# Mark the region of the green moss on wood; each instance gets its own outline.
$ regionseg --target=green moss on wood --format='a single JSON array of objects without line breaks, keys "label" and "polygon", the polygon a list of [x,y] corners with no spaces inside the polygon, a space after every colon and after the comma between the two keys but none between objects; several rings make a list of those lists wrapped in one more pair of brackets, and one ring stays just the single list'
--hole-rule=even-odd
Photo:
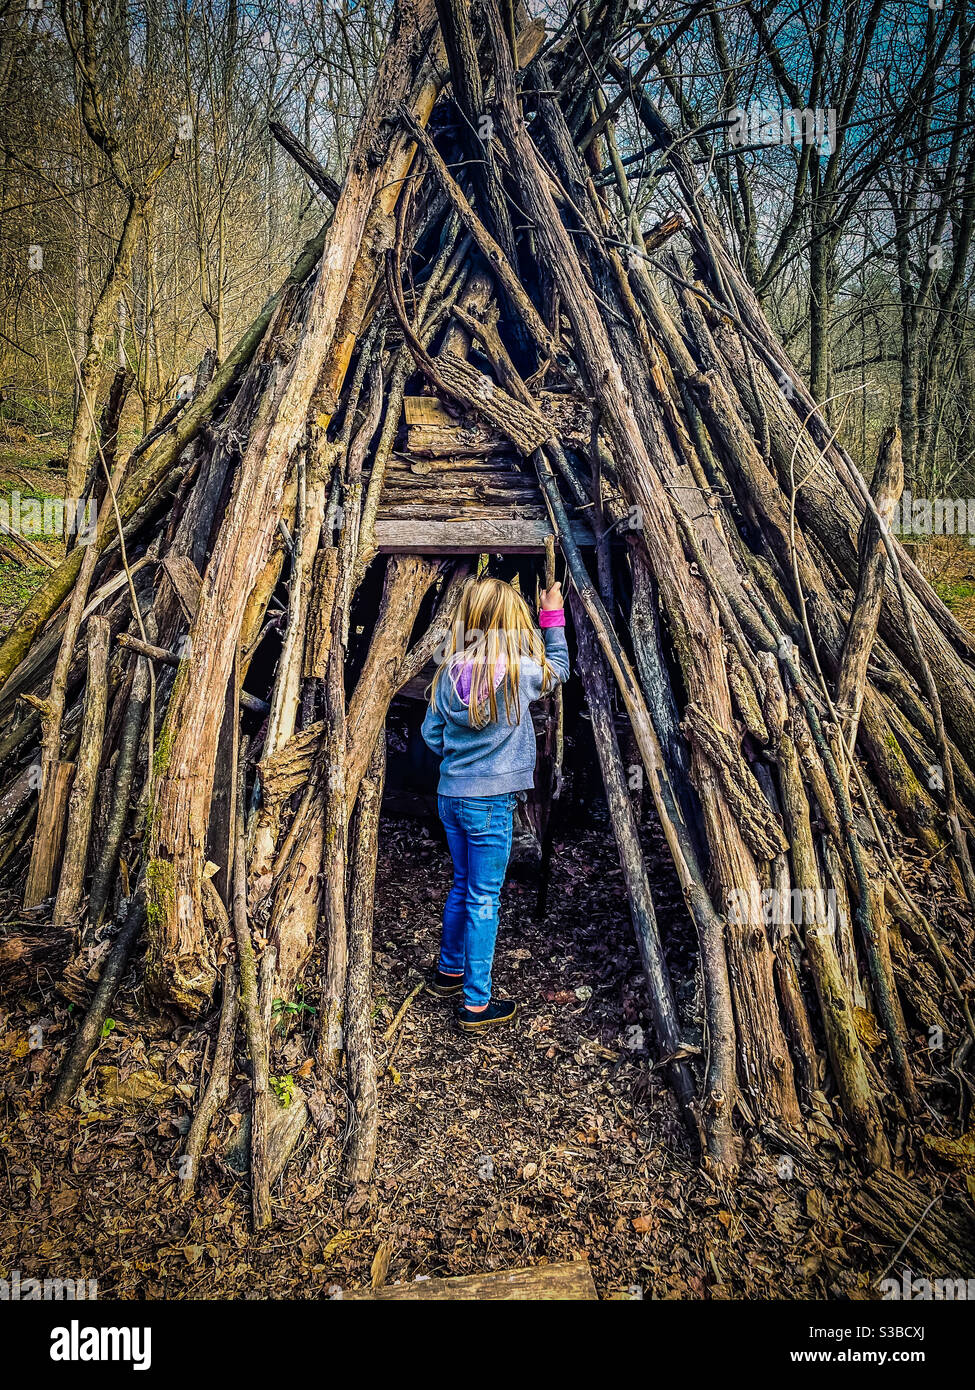
[{"label": "green moss on wood", "polygon": [[160,926],[175,910],[175,869],[173,864],[160,859],[153,859],[148,862],[146,873],[146,905],[147,921],[151,932]]}]

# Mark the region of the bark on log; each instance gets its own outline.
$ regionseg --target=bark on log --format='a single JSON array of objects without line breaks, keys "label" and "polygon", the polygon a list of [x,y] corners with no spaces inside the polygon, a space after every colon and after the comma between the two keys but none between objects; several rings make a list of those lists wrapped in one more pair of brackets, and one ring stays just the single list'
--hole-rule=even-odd
[{"label": "bark on log", "polygon": [[289,154],[333,205],[337,203],[341,192],[341,187],[309,149],[283,124],[272,119],[268,124],[268,129],[281,146]]},{"label": "bark on log", "polygon": [[[859,575],[856,596],[837,675],[835,702],[841,716],[844,739],[851,750],[855,745],[870,657],[883,603],[887,564],[879,529],[871,517],[862,522],[859,544]],[[871,490],[878,511],[888,524],[891,512],[901,495],[904,480],[900,433],[896,427],[888,431],[881,444]]]},{"label": "bark on log", "polygon": [[347,760],[349,755],[344,680],[344,647],[341,640],[342,616],[337,602],[333,611],[332,640],[326,686],[325,734],[322,753],[325,760],[323,861],[324,867],[324,890],[323,913],[326,929],[326,960],[320,1012],[317,1053],[319,1069],[324,1075],[338,1074],[344,1045],[343,1030],[348,952],[346,907],[347,827],[350,811],[347,793]]},{"label": "bark on log", "polygon": [[886,1243],[894,1256],[902,1255],[911,1270],[922,1269],[925,1275],[955,1279],[970,1266],[971,1250],[975,1244],[975,1222],[969,1209],[949,1196],[932,1202],[928,1194],[904,1177],[888,1170],[871,1174],[849,1203],[850,1214],[869,1231],[872,1237]]},{"label": "bark on log", "polygon": [[197,1106],[187,1137],[181,1165],[181,1201],[185,1203],[191,1200],[195,1192],[200,1162],[213,1121],[229,1094],[239,1006],[237,969],[233,952],[233,932],[226,909],[212,879],[206,879],[203,884],[208,908],[217,921],[227,955],[222,978],[222,996],[217,1038],[208,1079]]},{"label": "bark on log", "polygon": [[570,600],[578,647],[579,663],[603,777],[612,828],[616,839],[629,899],[631,916],[648,988],[649,1001],[661,1062],[667,1065],[674,1091],[685,1106],[691,1105],[697,1091],[686,1060],[677,1009],[654,910],[651,890],[613,722],[605,671],[595,634],[578,598],[574,593]]},{"label": "bark on log", "polygon": [[240,748],[237,788],[231,918],[237,951],[241,1005],[251,1065],[251,1194],[252,1222],[255,1230],[264,1229],[271,1221],[268,1160],[268,1131],[272,1103],[269,1084],[269,1046],[268,1029],[262,1016],[259,995],[258,969],[247,912],[244,816],[245,800],[246,743]]},{"label": "bark on log", "polygon": [[346,806],[351,808],[386,716],[389,704],[402,683],[401,671],[413,626],[425,595],[442,570],[443,561],[419,556],[390,556],[378,619],[362,671],[349,701],[347,727]]},{"label": "bark on log", "polygon": [[790,894],[788,919],[794,930],[801,931],[815,984],[832,1068],[842,1098],[845,1114],[871,1165],[888,1166],[890,1153],[866,1071],[856,1028],[852,1002],[843,979],[835,944],[835,910],[831,913],[818,871],[809,816],[809,807],[803,786],[798,756],[789,731],[784,728],[779,735],[777,755],[782,779],[783,806],[789,835],[794,885],[807,914],[812,907],[812,921],[795,922]]},{"label": "bark on log", "polygon": [[81,740],[72,788],[68,804],[68,817],[59,883],[53,910],[53,922],[57,927],[74,920],[78,913],[83,893],[99,767],[102,754],[108,691],[109,628],[105,619],[92,617],[88,631],[88,672]]},{"label": "bark on log", "polygon": [[43,838],[35,828],[33,848],[24,895],[24,908],[35,907],[51,894],[59,864],[68,809],[69,796],[75,769],[75,763],[61,760],[57,762],[46,774],[42,773],[41,793],[43,797],[45,810]]},{"label": "bark on log", "polygon": [[385,774],[386,752],[384,735],[379,736],[359,793],[351,859],[348,924],[349,954],[346,988],[346,1057],[353,1112],[352,1126],[344,1162],[345,1179],[356,1184],[369,1183],[375,1163],[379,1121],[379,1105],[373,1032],[372,963],[374,902],[380,812]]},{"label": "bark on log", "polygon": [[117,859],[128,817],[144,713],[149,694],[149,671],[145,659],[138,659],[127,703],[119,745],[110,812],[99,857],[94,870],[88,909],[89,930],[95,930],[99,925],[107,903],[112,880],[116,871]]},{"label": "bark on log", "polygon": [[470,1276],[432,1280],[365,1291],[356,1290],[343,1296],[350,1301],[454,1300],[459,1301],[595,1301],[598,1297],[588,1265],[583,1259],[564,1264],[551,1264]]}]

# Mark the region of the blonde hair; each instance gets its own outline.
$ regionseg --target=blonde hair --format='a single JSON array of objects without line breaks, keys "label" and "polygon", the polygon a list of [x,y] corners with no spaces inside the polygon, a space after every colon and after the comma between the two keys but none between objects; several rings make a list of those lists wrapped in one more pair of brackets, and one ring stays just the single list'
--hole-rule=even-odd
[{"label": "blonde hair", "polygon": [[542,694],[547,693],[557,682],[546,656],[543,640],[525,601],[511,584],[491,577],[469,580],[461,594],[452,624],[447,652],[434,677],[430,692],[430,703],[434,703],[438,686],[443,674],[467,663],[471,664],[471,683],[467,704],[470,726],[479,729],[498,719],[498,704],[495,677],[498,661],[504,661],[504,676],[500,684],[507,722],[513,725],[521,721],[519,684],[522,658],[526,657],[539,665],[542,672]]}]

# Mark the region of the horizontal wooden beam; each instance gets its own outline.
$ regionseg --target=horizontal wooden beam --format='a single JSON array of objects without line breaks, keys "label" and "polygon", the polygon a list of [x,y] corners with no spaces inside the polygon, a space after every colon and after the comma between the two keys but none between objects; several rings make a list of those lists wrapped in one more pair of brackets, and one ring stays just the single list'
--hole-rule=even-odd
[{"label": "horizontal wooden beam", "polygon": [[357,1290],[344,1294],[345,1300],[408,1300],[507,1301],[596,1301],[598,1297],[587,1261],[581,1260],[568,1263],[545,1265],[509,1271],[458,1277],[432,1279],[380,1288]]},{"label": "horizontal wooden beam", "polygon": [[[375,540],[380,553],[402,552],[420,554],[534,553],[544,551],[546,539],[553,534],[548,519],[497,519],[480,518],[471,520],[376,520]],[[584,523],[574,522],[572,526],[574,538],[580,547],[595,546],[594,534]]]}]

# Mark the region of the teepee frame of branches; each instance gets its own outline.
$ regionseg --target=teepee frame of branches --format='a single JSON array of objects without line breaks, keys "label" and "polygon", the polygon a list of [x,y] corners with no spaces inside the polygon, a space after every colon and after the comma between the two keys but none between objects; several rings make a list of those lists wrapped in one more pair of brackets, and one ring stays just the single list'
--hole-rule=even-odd
[{"label": "teepee frame of branches", "polygon": [[[227,1086],[239,1023],[252,1066],[251,1168],[255,1224],[270,1220],[269,1188],[301,1126],[303,1102],[284,1115],[269,1087],[273,1000],[291,998],[321,937],[316,1082],[325,1086],[345,1068],[354,1114],[344,1173],[366,1183],[375,1159],[378,1107],[370,1012],[373,894],[389,703],[424,670],[444,638],[476,544],[384,545],[383,502],[396,485],[403,400],[422,391],[528,480],[555,544],[537,546],[552,578],[556,548],[567,563],[578,661],[647,982],[658,1056],[716,1174],[734,1174],[745,1132],[800,1151],[830,1141],[880,1170],[923,1117],[921,1091],[934,1085],[927,1034],[940,1028],[959,1075],[971,1059],[975,647],[890,532],[889,512],[903,485],[897,432],[887,433],[869,487],[780,345],[698,191],[695,169],[647,92],[621,82],[610,33],[598,52],[490,0],[402,0],[331,217],[225,362],[202,366],[195,391],[128,455],[95,472],[98,532],[47,576],[0,646],[0,858],[9,876],[24,854],[20,904],[0,950],[8,980],[37,962],[90,953],[114,916],[113,941],[52,1099],[71,1101],[137,941],[146,938],[145,978],[156,1001],[194,1020],[220,1012],[211,1073],[185,1146],[194,1173]],[[626,714],[698,940],[706,1046],[689,1048],[670,984],[614,709]],[[612,130],[625,104],[666,166],[681,210],[650,230],[639,225]],[[540,805],[557,793],[561,714],[554,703],[546,724]],[[350,618],[369,600],[369,641],[350,681]],[[270,633],[281,649],[264,690],[245,689]],[[621,98],[601,115],[592,82],[617,80]],[[486,480],[470,525],[489,525],[493,484]],[[573,402],[587,425],[563,431],[557,402]],[[314,178],[318,162],[284,131],[287,149]],[[441,480],[448,511],[473,500]],[[587,557],[580,522],[597,540]]]}]

